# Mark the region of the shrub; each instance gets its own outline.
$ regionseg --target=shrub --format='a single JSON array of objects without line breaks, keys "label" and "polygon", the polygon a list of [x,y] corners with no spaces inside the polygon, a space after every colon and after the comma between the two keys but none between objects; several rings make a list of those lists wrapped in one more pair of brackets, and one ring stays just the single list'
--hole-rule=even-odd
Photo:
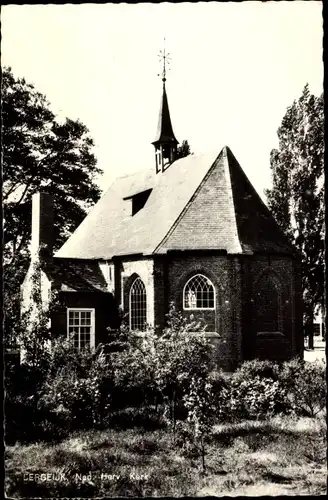
[{"label": "shrub", "polygon": [[124,324],[120,332],[112,335],[112,340],[109,351],[110,362],[113,369],[114,379],[114,399],[121,402],[120,407],[145,404],[164,405],[164,418],[175,427],[177,419],[186,417],[187,412],[184,406],[183,396],[189,388],[189,384],[192,377],[200,377],[208,373],[212,361],[211,354],[211,347],[203,333],[204,327],[192,320],[185,318],[171,305],[166,328],[161,336],[157,336],[151,328],[141,334],[130,333]]},{"label": "shrub", "polygon": [[46,372],[38,366],[25,364],[12,367],[6,366],[4,383],[5,387],[5,400],[4,404],[5,424],[5,438],[7,443],[13,443],[17,440],[26,442],[30,440],[35,441],[41,438],[43,434],[42,423],[50,416],[45,412],[40,411],[39,405],[44,383]]},{"label": "shrub", "polygon": [[184,404],[183,397],[188,393],[191,379],[201,379],[207,376],[211,369],[213,361],[212,352],[213,346],[209,343],[204,334],[205,328],[202,324],[195,322],[192,317],[186,319],[172,304],[167,319],[167,327],[164,331],[162,336],[156,341],[154,352],[156,367],[156,383],[159,390],[168,404],[166,413],[173,426],[174,433],[178,415],[177,410],[183,415]]},{"label": "shrub", "polygon": [[226,420],[230,417],[230,413],[229,406],[230,395],[231,375],[225,373],[221,371],[212,370],[209,375],[209,379],[212,387],[213,399],[213,403],[215,410],[215,416],[217,420],[222,421]]},{"label": "shrub", "polygon": [[98,346],[96,352],[86,349],[77,353],[70,342],[58,342],[53,347],[51,354],[50,369],[48,377],[44,385],[41,405],[44,410],[50,411],[60,416],[63,421],[71,428],[83,428],[102,423],[110,407],[112,380],[111,368],[102,350],[102,346]]},{"label": "shrub", "polygon": [[139,406],[142,404],[149,404],[156,401],[157,389],[155,380],[156,368],[156,361],[153,354],[154,344],[153,332],[150,330],[144,333],[142,338],[131,332],[129,336],[130,341],[120,345],[120,349],[110,353],[109,358],[113,373],[113,387],[114,403],[116,407]]},{"label": "shrub", "polygon": [[270,361],[252,360],[243,363],[233,374],[229,375],[218,372],[213,372],[212,376],[213,382],[213,389],[215,400],[216,413],[219,420],[236,419],[249,419],[264,418],[267,416],[287,411],[285,387],[280,383],[280,370],[279,365]]},{"label": "shrub", "polygon": [[282,408],[284,408],[284,401],[286,397],[285,391],[279,381],[268,378],[262,378],[258,375],[248,379],[240,380],[240,373],[236,372],[236,376],[232,376],[230,388],[230,394],[228,402],[228,412],[233,419],[253,419],[264,418],[273,414],[280,413]]},{"label": "shrub", "polygon": [[294,359],[283,364],[280,375],[280,382],[286,392],[286,399],[289,405],[297,414],[311,417],[315,416],[326,407],[326,367],[324,362],[308,362],[298,359]]},{"label": "shrub", "polygon": [[253,360],[245,361],[236,371],[234,374],[234,380],[242,382],[242,381],[252,379],[256,377],[268,379],[275,381],[279,380],[280,369],[278,364],[268,360],[261,360],[255,359]]}]

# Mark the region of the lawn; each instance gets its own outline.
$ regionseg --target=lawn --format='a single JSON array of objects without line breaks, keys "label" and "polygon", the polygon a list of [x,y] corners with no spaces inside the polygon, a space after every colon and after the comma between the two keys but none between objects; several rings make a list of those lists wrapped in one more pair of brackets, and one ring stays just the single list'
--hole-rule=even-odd
[{"label": "lawn", "polygon": [[326,422],[324,417],[314,419],[284,416],[262,421],[246,421],[234,424],[217,425],[207,445],[206,472],[202,471],[201,460],[192,448],[173,442],[172,435],[166,428],[149,431],[138,428],[121,430],[115,429],[79,432],[55,444],[39,443],[26,445],[18,444],[6,447],[6,496],[11,497],[64,497],[189,496],[226,495],[230,496],[289,495],[324,495],[326,491]]}]

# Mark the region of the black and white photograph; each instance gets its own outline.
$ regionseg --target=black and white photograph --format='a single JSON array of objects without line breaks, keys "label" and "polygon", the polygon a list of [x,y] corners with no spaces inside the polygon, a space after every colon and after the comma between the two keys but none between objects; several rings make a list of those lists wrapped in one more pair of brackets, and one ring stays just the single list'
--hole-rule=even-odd
[{"label": "black and white photograph", "polygon": [[1,7],[1,98],[2,138],[4,423],[5,493],[6,498],[65,498],[273,496],[327,495],[325,266],[323,1],[256,1],[233,2],[157,3],[6,4]]}]

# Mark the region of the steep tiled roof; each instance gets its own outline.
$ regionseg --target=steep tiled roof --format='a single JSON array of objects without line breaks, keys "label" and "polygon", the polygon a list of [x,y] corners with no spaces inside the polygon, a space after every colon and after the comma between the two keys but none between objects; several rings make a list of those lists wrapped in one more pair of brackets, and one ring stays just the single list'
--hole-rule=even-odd
[{"label": "steep tiled roof", "polygon": [[263,252],[280,253],[294,253],[295,249],[291,245],[276,223],[270,211],[255,190],[229,148],[227,148],[229,168],[231,181],[232,192],[235,210],[239,239],[244,253]]},{"label": "steep tiled roof", "polygon": [[[73,259],[109,259],[116,255],[164,253],[170,250],[206,249],[211,250],[224,250],[230,253],[275,252],[292,253],[293,249],[278,228],[268,209],[257,194],[229,149],[224,147],[219,155],[189,156],[175,161],[164,173],[156,174],[152,170],[118,178],[103,196],[73,234],[55,256]],[[132,216],[131,199],[125,199],[148,189],[153,189],[144,207]]]},{"label": "steep tiled roof", "polygon": [[91,261],[86,261],[62,259],[55,258],[50,262],[48,262],[44,270],[49,278],[59,285],[62,291],[72,291],[93,292],[98,291],[103,292],[107,292],[107,285],[104,277],[99,267],[97,262]]}]

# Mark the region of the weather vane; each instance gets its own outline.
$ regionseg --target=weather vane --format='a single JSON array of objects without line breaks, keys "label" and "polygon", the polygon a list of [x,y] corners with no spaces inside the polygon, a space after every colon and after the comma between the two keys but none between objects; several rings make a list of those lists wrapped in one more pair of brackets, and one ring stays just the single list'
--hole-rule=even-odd
[{"label": "weather vane", "polygon": [[[170,54],[166,52],[165,43],[165,36],[164,39],[164,49],[160,51],[159,56],[160,62],[163,62],[162,79],[163,83],[165,83],[166,79],[166,71],[171,69],[166,67],[168,66],[166,65],[170,64],[170,60],[171,60]],[[157,75],[160,76],[160,74]]]}]

